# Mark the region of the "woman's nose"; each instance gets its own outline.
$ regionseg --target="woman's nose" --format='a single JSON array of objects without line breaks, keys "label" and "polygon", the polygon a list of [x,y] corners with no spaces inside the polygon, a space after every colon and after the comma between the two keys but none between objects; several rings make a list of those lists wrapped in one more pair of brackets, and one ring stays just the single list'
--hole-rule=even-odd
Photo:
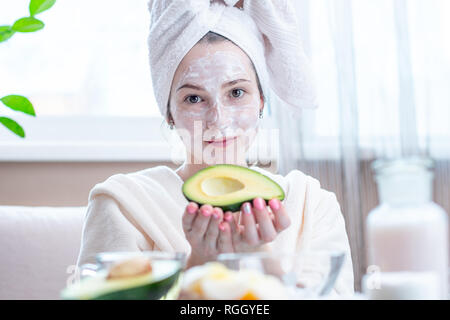
[{"label": "woman's nose", "polygon": [[222,129],[228,127],[230,120],[225,116],[224,112],[223,107],[219,101],[212,106],[207,115],[207,124],[209,128],[213,128]]}]

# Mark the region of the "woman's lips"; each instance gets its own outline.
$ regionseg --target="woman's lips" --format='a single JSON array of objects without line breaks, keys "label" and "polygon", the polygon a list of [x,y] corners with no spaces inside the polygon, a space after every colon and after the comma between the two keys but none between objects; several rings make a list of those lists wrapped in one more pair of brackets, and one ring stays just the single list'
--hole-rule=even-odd
[{"label": "woman's lips", "polygon": [[238,137],[225,137],[227,138],[223,138],[218,140],[205,141],[209,144],[213,144],[214,146],[223,147],[224,147],[233,142]]}]

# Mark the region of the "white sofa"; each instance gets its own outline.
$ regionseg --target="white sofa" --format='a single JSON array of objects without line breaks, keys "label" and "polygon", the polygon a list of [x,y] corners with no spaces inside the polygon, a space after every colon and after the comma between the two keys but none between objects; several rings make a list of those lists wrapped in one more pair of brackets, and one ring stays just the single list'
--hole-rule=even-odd
[{"label": "white sofa", "polygon": [[61,290],[65,287],[67,282],[73,274],[80,246],[82,226],[86,207],[36,207],[0,206],[0,299],[59,299]]}]

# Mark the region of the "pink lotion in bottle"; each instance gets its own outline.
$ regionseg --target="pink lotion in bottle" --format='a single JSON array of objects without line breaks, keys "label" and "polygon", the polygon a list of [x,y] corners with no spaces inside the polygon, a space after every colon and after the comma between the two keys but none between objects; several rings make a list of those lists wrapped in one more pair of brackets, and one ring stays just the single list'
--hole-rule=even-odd
[{"label": "pink lotion in bottle", "polygon": [[[433,182],[432,161],[427,159],[411,158],[389,161],[377,161],[372,165],[376,175],[380,205],[369,213],[366,223],[369,265],[377,268],[381,275],[380,279],[394,279],[391,284],[382,282],[375,295],[382,299],[423,299],[423,292],[430,292],[427,299],[448,299],[448,277],[449,253],[448,220],[446,212],[432,201],[432,189]],[[422,274],[424,281],[418,281]]]}]

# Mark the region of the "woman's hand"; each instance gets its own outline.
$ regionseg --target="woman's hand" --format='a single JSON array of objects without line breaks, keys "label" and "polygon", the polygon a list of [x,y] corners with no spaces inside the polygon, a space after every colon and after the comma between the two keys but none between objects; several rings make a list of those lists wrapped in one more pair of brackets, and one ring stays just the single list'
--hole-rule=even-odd
[{"label": "woman's hand", "polygon": [[244,203],[241,207],[240,222],[238,222],[237,216],[229,211],[225,212],[224,220],[228,222],[231,230],[233,246],[236,252],[253,251],[264,250],[264,245],[275,240],[278,234],[290,226],[290,219],[282,203],[277,199],[270,199],[269,204],[271,212],[267,208],[265,200],[261,198],[255,198],[252,203],[248,202]]},{"label": "woman's hand", "polygon": [[214,207],[208,204],[204,204],[199,208],[196,203],[190,202],[186,207],[182,220],[183,230],[192,250],[187,265],[188,268],[196,265],[202,264],[214,258],[218,253],[234,252],[231,236],[230,226],[223,222],[223,213],[222,209]]},{"label": "woman's hand", "polygon": [[268,209],[265,202],[262,198],[254,198],[252,207],[251,202],[246,202],[241,206],[240,223],[239,218],[230,211],[223,213],[222,209],[205,204],[200,207],[194,202],[190,202],[186,207],[182,220],[183,230],[192,249],[187,265],[188,268],[197,265],[202,264],[212,259],[220,253],[235,252],[243,252],[264,250],[264,245],[275,240],[278,234],[290,226],[290,219],[281,202],[277,199],[273,199],[269,201],[271,212]]}]

